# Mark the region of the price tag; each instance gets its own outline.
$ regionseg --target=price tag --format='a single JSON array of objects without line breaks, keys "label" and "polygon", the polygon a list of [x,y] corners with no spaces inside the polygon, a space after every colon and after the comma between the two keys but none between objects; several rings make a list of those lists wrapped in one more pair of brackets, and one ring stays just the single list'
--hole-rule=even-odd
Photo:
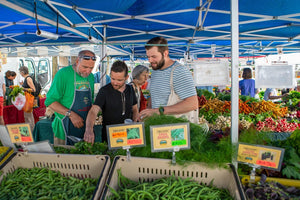
[{"label": "price tag", "polygon": [[152,152],[169,151],[178,151],[181,149],[190,149],[190,134],[189,123],[176,123],[178,124],[158,125],[154,126],[150,126],[151,149]]},{"label": "price tag", "polygon": [[270,169],[278,171],[280,171],[283,158],[284,154],[284,149],[275,147],[256,145],[245,144],[239,143],[238,148],[238,153],[237,160],[238,162],[248,164],[252,166],[257,165],[263,168]]},{"label": "price tag", "polygon": [[136,146],[145,146],[145,142],[144,123],[142,122],[139,123],[123,124],[108,125],[106,128],[107,129],[108,145],[110,149],[127,147]]},{"label": "price tag", "polygon": [[8,132],[12,143],[27,143],[34,142],[30,128],[29,124],[8,124],[10,125],[6,125],[7,129]]}]

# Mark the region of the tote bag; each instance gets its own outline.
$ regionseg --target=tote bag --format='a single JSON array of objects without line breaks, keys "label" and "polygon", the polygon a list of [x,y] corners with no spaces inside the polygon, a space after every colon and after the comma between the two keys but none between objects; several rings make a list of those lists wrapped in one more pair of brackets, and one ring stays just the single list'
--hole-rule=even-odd
[{"label": "tote bag", "polygon": [[[174,66],[171,72],[170,80],[170,84],[171,92],[168,99],[168,103],[167,106],[173,105],[178,103],[182,101],[179,96],[175,93],[173,86],[173,73],[175,69],[178,65],[176,66]],[[191,122],[197,124],[199,123],[198,119],[198,115],[199,115],[198,109],[190,111],[189,112],[176,115],[173,115],[178,118],[179,117],[185,118],[189,120]]]},{"label": "tote bag", "polygon": [[24,106],[23,109],[24,112],[28,112],[29,113],[33,111],[34,97],[33,95],[28,92],[25,92],[25,95],[26,101]]}]

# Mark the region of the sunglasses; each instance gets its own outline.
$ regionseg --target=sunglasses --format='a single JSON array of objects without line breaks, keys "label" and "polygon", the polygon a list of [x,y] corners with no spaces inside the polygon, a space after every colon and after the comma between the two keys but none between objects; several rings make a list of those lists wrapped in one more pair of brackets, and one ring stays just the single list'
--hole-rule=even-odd
[{"label": "sunglasses", "polygon": [[84,60],[88,60],[93,59],[91,60],[96,61],[96,56],[89,56],[85,55],[80,57],[84,59]]}]

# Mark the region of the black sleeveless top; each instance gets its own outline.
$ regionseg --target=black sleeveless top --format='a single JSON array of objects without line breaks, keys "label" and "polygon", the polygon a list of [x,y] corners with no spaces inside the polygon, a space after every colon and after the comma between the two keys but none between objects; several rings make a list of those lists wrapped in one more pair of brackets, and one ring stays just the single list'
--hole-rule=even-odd
[{"label": "black sleeveless top", "polygon": [[30,78],[33,79],[29,76],[27,76],[24,80],[23,84],[22,85],[23,88],[30,88],[30,87],[27,82],[27,78]]}]

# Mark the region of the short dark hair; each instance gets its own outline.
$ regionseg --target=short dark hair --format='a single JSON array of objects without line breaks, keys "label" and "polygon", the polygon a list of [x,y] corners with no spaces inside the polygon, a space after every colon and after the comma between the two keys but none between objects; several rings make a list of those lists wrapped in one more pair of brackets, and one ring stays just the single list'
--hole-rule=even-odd
[{"label": "short dark hair", "polygon": [[115,61],[112,65],[111,70],[111,71],[116,72],[125,72],[125,78],[128,74],[128,68],[125,62],[120,60]]},{"label": "short dark hair", "polygon": [[157,45],[158,49],[159,52],[163,54],[164,52],[164,51],[168,50],[168,44],[167,40],[163,37],[155,37],[151,39],[146,43],[145,48],[147,50],[151,49],[152,47]]},{"label": "short dark hair", "polygon": [[242,78],[247,79],[251,79],[252,77],[252,70],[249,68],[244,68],[243,71]]},{"label": "short dark hair", "polygon": [[28,74],[29,74],[28,68],[25,66],[21,66],[19,69],[19,71],[24,73],[25,75]]},{"label": "short dark hair", "polygon": [[11,71],[9,70],[7,71],[6,71],[5,75],[6,77],[10,77],[11,75]]},{"label": "short dark hair", "polygon": [[10,71],[10,75],[14,77],[17,75],[16,72],[12,71]]},{"label": "short dark hair", "polygon": [[16,72],[8,70],[7,72],[6,70],[5,76],[7,77],[11,77],[9,76],[15,77],[16,76]]}]

